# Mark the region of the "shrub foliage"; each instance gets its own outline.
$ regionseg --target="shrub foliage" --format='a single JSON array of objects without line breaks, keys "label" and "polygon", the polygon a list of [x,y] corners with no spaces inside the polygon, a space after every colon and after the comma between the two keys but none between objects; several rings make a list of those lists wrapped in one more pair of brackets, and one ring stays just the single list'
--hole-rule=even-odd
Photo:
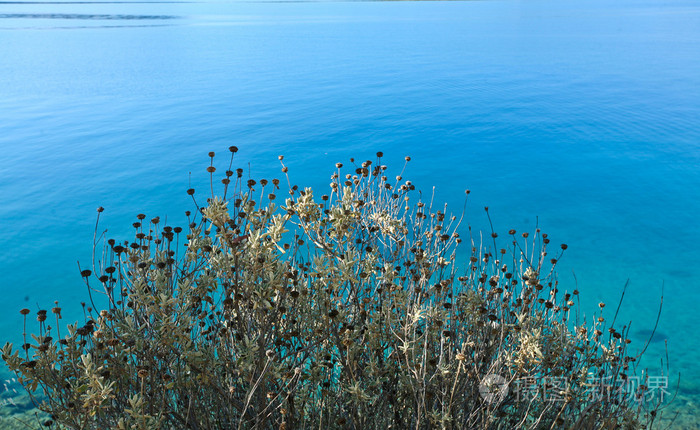
[{"label": "shrub foliage", "polygon": [[[354,164],[350,174],[338,163],[326,196],[293,186],[280,187],[280,180],[245,180],[242,169],[226,171],[221,194],[214,194],[214,153],[210,153],[211,194],[200,208],[191,188],[196,210],[188,214],[186,229],[162,225],[160,219],[138,214],[133,241],[96,240],[94,268],[81,271],[91,295],[84,322],[59,329],[60,308],[38,311],[38,333],[18,351],[7,343],[1,356],[51,419],[46,425],[78,429],[184,429],[313,428],[388,429],[637,428],[654,417],[656,409],[606,393],[592,394],[598,380],[610,381],[606,388],[620,386],[634,374],[637,358],[627,354],[627,328],[616,329],[601,316],[592,322],[578,321],[578,291],[560,291],[554,268],[566,245],[555,246],[538,229],[528,236],[511,230],[500,249],[495,234],[459,236],[460,219],[425,199],[401,176],[389,179],[380,159]],[[644,385],[633,393],[633,398],[644,398]]]}]

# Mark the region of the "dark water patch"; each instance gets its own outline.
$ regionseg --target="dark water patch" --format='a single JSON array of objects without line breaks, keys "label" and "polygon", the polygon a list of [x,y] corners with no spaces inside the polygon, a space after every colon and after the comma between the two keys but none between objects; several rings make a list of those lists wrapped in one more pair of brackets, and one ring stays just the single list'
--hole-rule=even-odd
[{"label": "dark water patch", "polygon": [[662,342],[669,339],[669,336],[665,333],[658,331],[654,332],[650,329],[643,329],[635,332],[635,336],[646,341],[651,338],[651,343],[655,343]]},{"label": "dark water patch", "polygon": [[665,274],[673,278],[690,278],[694,276],[695,274],[693,271],[681,269],[675,269],[671,268],[673,269],[668,269],[664,271]]},{"label": "dark water patch", "polygon": [[0,27],[0,30],[29,30],[33,31],[40,30],[65,30],[88,29],[107,29],[130,28],[140,28],[163,27],[171,27],[171,24],[137,24],[133,25],[104,25],[82,26],[60,26],[42,27],[38,26],[30,27]]},{"label": "dark water patch", "polygon": [[90,20],[168,20],[182,18],[178,16],[164,15],[132,15],[110,14],[55,14],[0,14],[0,19],[41,19]]},{"label": "dark water patch", "polygon": [[696,397],[700,396],[700,387],[699,387],[695,385],[688,385],[682,384],[679,388],[679,394],[687,396]]}]

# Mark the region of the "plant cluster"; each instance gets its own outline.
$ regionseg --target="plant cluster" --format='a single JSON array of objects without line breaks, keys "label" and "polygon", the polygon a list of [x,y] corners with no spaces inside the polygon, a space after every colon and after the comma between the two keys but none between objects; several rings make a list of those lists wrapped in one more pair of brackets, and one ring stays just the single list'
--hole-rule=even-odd
[{"label": "plant cluster", "polygon": [[[208,169],[211,185],[205,205],[198,205],[194,188],[188,190],[196,205],[185,228],[169,226],[140,214],[134,223],[135,235],[131,242],[96,239],[92,270],[81,270],[90,294],[83,323],[60,328],[60,307],[37,312],[38,332],[18,350],[8,343],[2,350],[2,358],[51,419],[45,425],[76,429],[303,429],[388,429],[637,428],[654,420],[658,405],[641,402],[646,388],[642,383],[624,400],[610,392],[634,375],[638,357],[628,355],[628,329],[615,327],[601,315],[591,322],[579,321],[577,291],[560,291],[555,268],[567,245],[556,246],[538,229],[530,235],[510,230],[502,249],[497,234],[459,236],[460,219],[426,199],[401,175],[390,179],[381,159],[354,164],[349,174],[337,163],[327,195],[292,186],[280,156],[288,187],[282,199],[280,181],[244,179],[243,169],[232,170],[234,147],[219,196],[214,192],[214,152]],[[26,324],[30,310],[22,309]],[[608,390],[594,395],[596,387]]]}]

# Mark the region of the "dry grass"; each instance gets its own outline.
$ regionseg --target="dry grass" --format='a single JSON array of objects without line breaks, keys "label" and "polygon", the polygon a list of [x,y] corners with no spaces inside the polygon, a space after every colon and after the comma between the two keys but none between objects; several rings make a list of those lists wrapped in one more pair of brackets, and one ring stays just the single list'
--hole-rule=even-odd
[{"label": "dry grass", "polygon": [[[6,344],[2,357],[45,411],[52,416],[52,427],[83,429],[186,429],[314,428],[386,429],[639,428],[654,421],[659,403],[645,401],[644,375],[636,371],[637,357],[628,356],[627,329],[606,320],[601,309],[592,323],[577,320],[578,291],[560,291],[555,268],[567,245],[553,245],[542,231],[520,234],[511,230],[504,240],[491,231],[486,242],[458,235],[461,219],[416,196],[413,185],[399,176],[389,179],[380,158],[352,166],[348,174],[339,163],[325,196],[291,185],[282,192],[279,180],[244,180],[242,169],[226,171],[220,195],[215,193],[213,156],[210,152],[211,187],[205,206],[199,206],[191,189],[195,207],[185,228],[161,225],[160,219],[138,215],[132,242],[96,239],[93,268],[81,271],[90,292],[84,322],[59,329],[60,308],[38,312],[38,333],[17,350]],[[471,255],[467,261],[455,261],[460,245]]]}]

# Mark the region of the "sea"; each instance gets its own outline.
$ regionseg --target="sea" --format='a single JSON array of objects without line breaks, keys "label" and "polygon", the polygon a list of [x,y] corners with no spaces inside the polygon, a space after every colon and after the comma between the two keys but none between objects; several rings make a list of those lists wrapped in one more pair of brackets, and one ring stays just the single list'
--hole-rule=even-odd
[{"label": "sea", "polygon": [[[372,160],[382,151],[384,165],[412,181],[425,198],[447,203],[448,212],[462,214],[466,188],[470,190],[463,225],[490,235],[489,213],[494,229],[506,243],[508,230],[546,232],[553,243],[569,245],[558,265],[559,290],[580,290],[580,316],[590,322],[600,313],[599,302],[607,303],[604,313],[610,319],[621,301],[618,319],[630,328],[632,352],[646,348],[644,361],[669,404],[665,416],[679,415],[671,428],[700,429],[700,336],[699,332],[700,274],[700,3],[694,0],[268,1],[0,1],[0,244],[0,342],[22,343],[22,308],[48,309],[60,303],[65,323],[82,320],[87,293],[78,269],[91,266],[94,236],[130,240],[136,213],[158,216],[172,225],[184,225],[192,204],[187,188],[207,189],[210,150],[221,171],[228,167],[230,145],[239,147],[233,162],[253,178],[284,178],[278,156],[283,155],[292,183],[324,192],[337,162]],[[0,368],[0,427],[14,425],[16,416],[31,411],[15,376]],[[97,226],[97,207],[105,207]]]}]

